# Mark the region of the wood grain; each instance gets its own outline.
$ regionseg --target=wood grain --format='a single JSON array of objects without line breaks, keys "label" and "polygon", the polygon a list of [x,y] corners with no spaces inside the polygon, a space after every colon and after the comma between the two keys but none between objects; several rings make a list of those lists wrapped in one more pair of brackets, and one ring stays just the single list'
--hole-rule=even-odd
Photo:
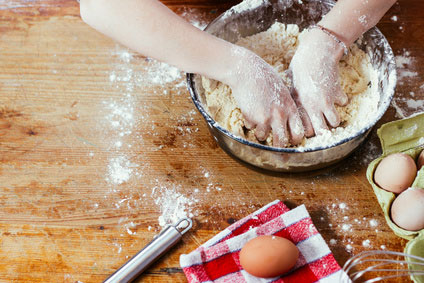
[{"label": "wood grain", "polygon": [[[178,264],[179,254],[189,252],[232,223],[275,199],[282,200],[291,207],[305,204],[315,224],[327,242],[337,242],[330,248],[341,265],[352,255],[368,249],[379,249],[383,244],[387,249],[401,251],[407,242],[393,234],[387,225],[365,176],[367,164],[381,153],[374,130],[364,145],[350,157],[335,166],[320,171],[300,174],[273,174],[252,170],[225,154],[212,139],[201,116],[196,112],[183,82],[183,75],[174,80],[168,77],[159,84],[155,80],[163,66],[128,50],[94,31],[80,20],[77,2],[61,0],[40,1],[15,0],[0,2],[0,282],[101,282],[146,244],[160,229],[157,218],[162,214],[160,201],[165,189],[172,190],[195,202],[188,207],[195,216],[195,227],[182,242],[139,279],[144,282],[187,282]],[[423,110],[424,22],[422,1],[404,0],[398,2],[377,25],[387,37],[396,54],[412,58],[412,62],[401,70],[395,100],[398,110],[391,107],[379,124]],[[186,0],[163,2],[193,23],[204,25],[237,1]],[[113,179],[114,161],[126,163],[127,177],[123,182]],[[404,76],[406,71],[417,72],[411,76]]]}]

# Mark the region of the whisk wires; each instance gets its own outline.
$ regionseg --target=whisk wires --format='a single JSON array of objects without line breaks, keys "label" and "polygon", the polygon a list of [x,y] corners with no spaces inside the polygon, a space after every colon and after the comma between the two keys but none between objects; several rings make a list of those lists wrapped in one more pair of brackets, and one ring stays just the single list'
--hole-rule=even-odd
[{"label": "whisk wires", "polygon": [[[398,278],[412,275],[417,276],[424,275],[424,258],[418,256],[392,251],[381,251],[377,250],[375,251],[366,251],[358,254],[348,260],[343,267],[343,269],[353,282],[357,281],[362,278],[365,274],[373,272],[374,273],[385,274],[362,282],[369,283],[395,278]],[[415,269],[408,269],[390,268],[390,266],[406,265],[404,264],[413,265]],[[405,260],[391,258],[390,257],[405,257]],[[361,266],[368,266],[364,269],[361,269]],[[387,256],[390,256],[388,259]]]}]

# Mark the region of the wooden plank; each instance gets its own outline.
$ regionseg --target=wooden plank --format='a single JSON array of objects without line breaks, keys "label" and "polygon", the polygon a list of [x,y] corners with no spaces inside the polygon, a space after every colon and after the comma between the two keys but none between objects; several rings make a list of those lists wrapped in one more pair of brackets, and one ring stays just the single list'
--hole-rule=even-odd
[{"label": "wooden plank", "polygon": [[[388,249],[401,251],[407,243],[393,234],[386,224],[375,197],[365,178],[366,165],[380,153],[379,144],[374,131],[368,141],[350,157],[338,165],[316,172],[300,174],[271,174],[252,170],[225,154],[212,139],[200,114],[196,112],[184,84],[184,75],[132,52],[97,33],[81,21],[76,1],[35,1],[17,0],[0,2],[0,282],[98,282],[103,280],[147,243],[160,229],[158,222],[164,202],[179,196],[193,203],[185,205],[195,216],[195,227],[179,245],[148,271],[140,280],[144,282],[186,282],[177,260],[180,254],[189,252],[232,223],[275,199],[281,199],[291,207],[306,204],[316,226],[330,246],[338,262],[343,263],[352,255],[368,249],[378,249],[383,245]],[[400,73],[417,72],[414,76],[401,78],[397,88],[395,101],[404,115],[424,109],[422,85],[423,63],[423,16],[417,12],[424,8],[423,1],[403,0],[396,4],[382,20],[379,26],[390,42],[396,54],[413,59]],[[237,1],[163,1],[191,22],[203,26]],[[392,106],[379,124],[396,119],[396,110]],[[166,191],[173,193],[165,198]]]}]

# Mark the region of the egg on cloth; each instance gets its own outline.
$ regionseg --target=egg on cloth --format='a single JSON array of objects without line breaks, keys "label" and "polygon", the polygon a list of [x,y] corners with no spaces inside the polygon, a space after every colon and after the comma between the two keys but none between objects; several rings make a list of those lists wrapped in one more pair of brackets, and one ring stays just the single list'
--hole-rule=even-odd
[{"label": "egg on cloth", "polygon": [[409,188],[396,197],[392,204],[391,209],[391,217],[394,223],[400,227],[406,230],[412,231],[416,231],[424,229],[424,189],[418,188]]},{"label": "egg on cloth", "polygon": [[299,257],[299,249],[290,241],[281,237],[269,235],[264,235],[255,238],[246,243],[240,252],[240,263],[244,270],[253,276],[265,278],[272,278],[284,274],[294,267]]},{"label": "egg on cloth", "polygon": [[413,158],[407,154],[401,153],[395,153],[388,156],[381,160],[376,169],[374,175],[374,180],[377,185],[384,190],[392,192],[398,194],[405,190],[411,186],[417,174],[417,167]]}]

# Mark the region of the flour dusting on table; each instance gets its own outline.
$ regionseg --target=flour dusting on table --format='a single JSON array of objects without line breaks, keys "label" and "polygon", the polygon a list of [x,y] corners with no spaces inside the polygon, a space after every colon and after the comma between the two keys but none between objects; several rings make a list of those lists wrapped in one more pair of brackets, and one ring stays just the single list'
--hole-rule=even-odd
[{"label": "flour dusting on table", "polygon": [[396,118],[405,118],[415,113],[419,112],[424,111],[424,100],[422,95],[423,87],[415,88],[411,87],[417,83],[415,82],[420,82],[421,77],[419,76],[416,61],[418,60],[412,56],[410,51],[406,49],[402,49],[399,54],[395,58],[399,89],[398,87],[397,92],[402,92],[402,88],[407,89],[406,93],[401,96],[397,95],[393,98],[391,105],[396,112]]},{"label": "flour dusting on table", "polygon": [[138,165],[130,162],[125,156],[117,156],[119,157],[111,158],[108,165],[108,167],[109,175],[107,180],[113,184],[118,185],[128,181],[133,171]]},{"label": "flour dusting on table", "polygon": [[198,200],[192,197],[187,197],[182,194],[178,191],[179,187],[171,187],[161,186],[159,187],[154,187],[152,190],[152,196],[156,205],[160,208],[161,214],[158,219],[159,225],[163,227],[167,225],[175,224],[180,220],[187,217],[192,218],[194,215],[192,211],[192,207]]}]

